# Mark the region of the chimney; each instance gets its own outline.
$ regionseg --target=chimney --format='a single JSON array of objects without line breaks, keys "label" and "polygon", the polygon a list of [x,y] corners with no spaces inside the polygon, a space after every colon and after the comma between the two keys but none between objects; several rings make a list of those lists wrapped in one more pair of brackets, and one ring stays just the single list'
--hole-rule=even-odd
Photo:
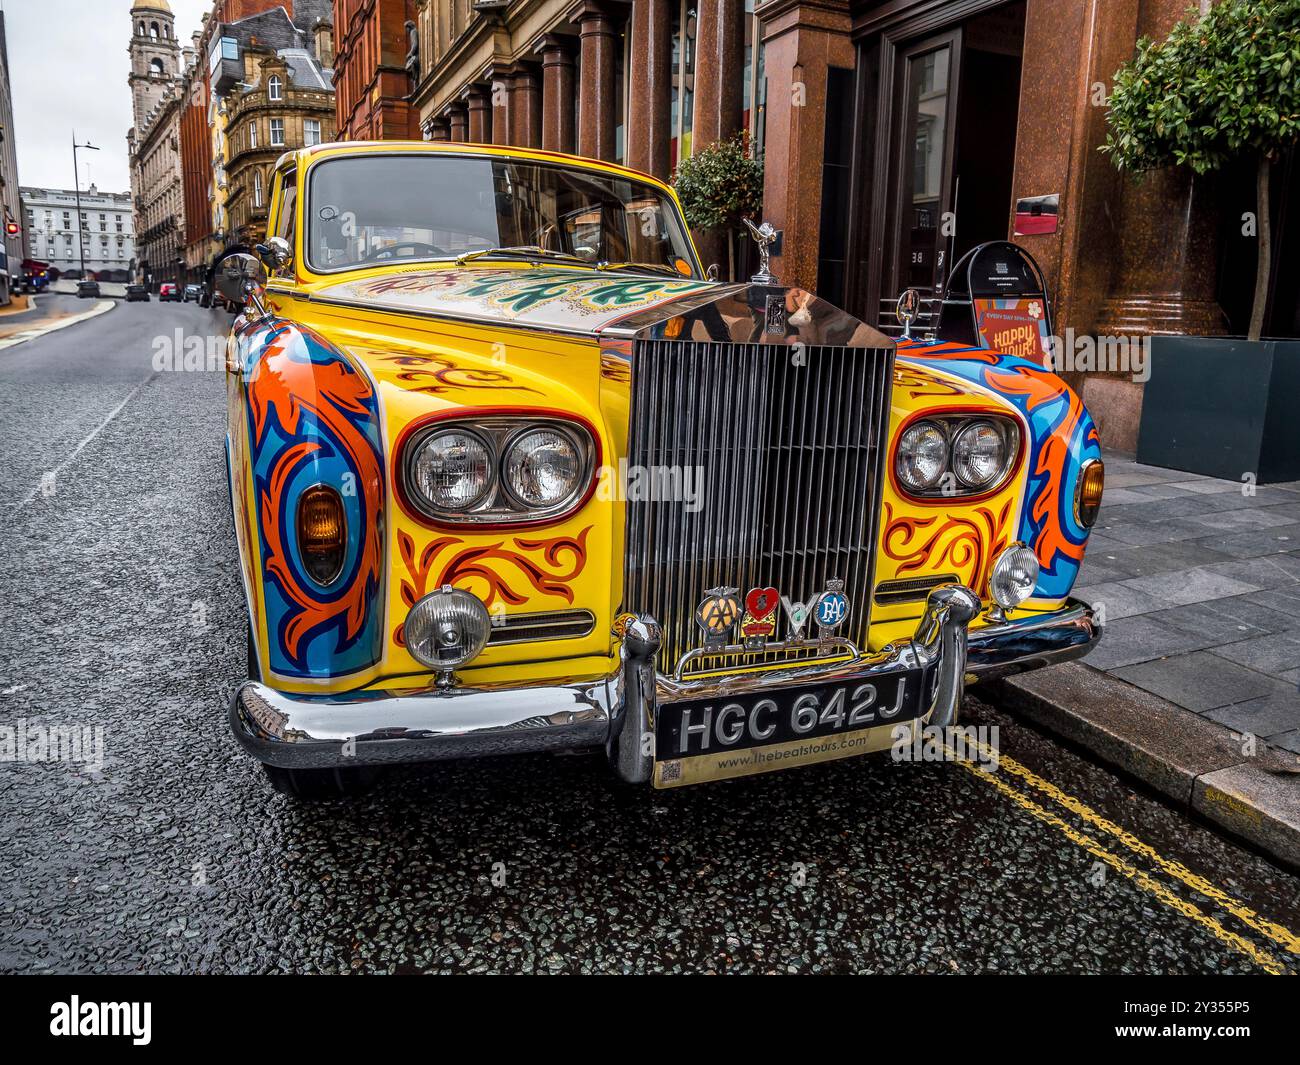
[{"label": "chimney", "polygon": [[332,25],[325,17],[317,20],[313,28],[314,46],[316,58],[324,68],[333,68],[334,57]]}]

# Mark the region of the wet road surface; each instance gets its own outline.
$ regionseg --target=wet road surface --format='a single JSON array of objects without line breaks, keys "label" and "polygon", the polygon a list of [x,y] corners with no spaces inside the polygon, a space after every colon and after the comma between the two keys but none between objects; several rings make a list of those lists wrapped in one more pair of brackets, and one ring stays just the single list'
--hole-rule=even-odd
[{"label": "wet road surface", "polygon": [[879,756],[665,793],[615,787],[597,755],[534,756],[393,770],[363,799],[306,807],[273,793],[227,732],[225,704],[245,665],[243,608],[224,477],[224,383],[219,372],[154,372],[154,337],[223,328],[229,317],[195,305],[121,304],[108,314],[0,353],[0,505],[0,724],[102,726],[103,768],[22,761],[0,762],[0,971],[133,972],[400,971],[1253,972],[1300,970],[1300,880],[971,696],[965,720],[998,728],[1002,761],[995,773],[960,764],[898,763]]}]

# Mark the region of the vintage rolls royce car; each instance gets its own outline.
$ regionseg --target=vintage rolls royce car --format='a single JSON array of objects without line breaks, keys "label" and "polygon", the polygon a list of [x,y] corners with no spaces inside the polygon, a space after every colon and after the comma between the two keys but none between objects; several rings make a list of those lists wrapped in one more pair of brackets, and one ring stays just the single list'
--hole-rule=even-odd
[{"label": "vintage rolls royce car", "polygon": [[320,145],[287,154],[276,164],[266,244],[218,264],[220,291],[244,307],[229,337],[227,470],[249,620],[249,677],[232,696],[231,729],[280,791],[311,798],[352,791],[383,765],[516,752],[602,748],[616,779],[668,788],[882,750],[903,733],[954,722],[965,684],[1085,654],[1100,634],[1091,608],[1069,596],[1100,501],[1102,471],[1097,433],[1078,396],[1037,362],[945,340],[893,339],[803,290],[779,286],[765,271],[749,283],[716,283],[701,266],[672,189],[649,176],[600,162],[511,148],[392,142]]}]

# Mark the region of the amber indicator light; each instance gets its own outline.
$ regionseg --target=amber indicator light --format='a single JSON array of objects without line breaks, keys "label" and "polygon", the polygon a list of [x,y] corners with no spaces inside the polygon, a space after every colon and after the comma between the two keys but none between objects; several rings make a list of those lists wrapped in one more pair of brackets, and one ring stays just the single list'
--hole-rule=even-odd
[{"label": "amber indicator light", "polygon": [[1096,522],[1099,512],[1104,489],[1104,464],[1100,461],[1095,461],[1085,466],[1080,477],[1077,508],[1077,515],[1080,522],[1085,528],[1091,528]]},{"label": "amber indicator light", "polygon": [[324,485],[316,485],[306,490],[300,499],[297,515],[298,544],[305,565],[310,576],[320,584],[328,584],[337,578],[343,564],[346,545],[346,521],[341,497],[334,489]]}]

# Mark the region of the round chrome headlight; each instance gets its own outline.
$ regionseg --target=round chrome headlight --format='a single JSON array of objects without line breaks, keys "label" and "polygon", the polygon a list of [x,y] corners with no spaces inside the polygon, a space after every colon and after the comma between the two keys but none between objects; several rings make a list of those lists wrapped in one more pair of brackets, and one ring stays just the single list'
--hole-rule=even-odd
[{"label": "round chrome headlight", "polygon": [[923,421],[907,429],[901,436],[896,457],[896,473],[903,486],[912,491],[923,491],[934,487],[946,471],[948,446],[944,433],[933,423]]},{"label": "round chrome headlight", "polygon": [[487,444],[475,433],[459,428],[448,428],[432,433],[418,444],[407,463],[408,488],[432,511],[466,511],[484,499],[492,488],[492,456]]},{"label": "round chrome headlight", "polygon": [[990,579],[990,593],[997,604],[1004,609],[1013,609],[1030,597],[1036,585],[1039,574],[1039,563],[1033,551],[1023,543],[1017,543],[1005,550],[995,562]]},{"label": "round chrome headlight", "polygon": [[490,630],[490,619],[484,604],[471,593],[448,586],[421,598],[407,615],[403,631],[406,647],[419,662],[433,669],[443,671],[455,669],[476,657],[486,644]]},{"label": "round chrome headlight", "polygon": [[958,433],[954,441],[952,451],[952,465],[954,474],[965,487],[976,489],[987,486],[997,479],[1005,469],[1007,457],[1007,446],[1002,433],[990,422],[980,421],[969,424]]},{"label": "round chrome headlight", "polygon": [[527,509],[544,510],[561,505],[570,499],[581,486],[584,463],[583,449],[571,433],[557,428],[543,425],[518,434],[508,446],[502,464],[504,489],[516,503]]}]

